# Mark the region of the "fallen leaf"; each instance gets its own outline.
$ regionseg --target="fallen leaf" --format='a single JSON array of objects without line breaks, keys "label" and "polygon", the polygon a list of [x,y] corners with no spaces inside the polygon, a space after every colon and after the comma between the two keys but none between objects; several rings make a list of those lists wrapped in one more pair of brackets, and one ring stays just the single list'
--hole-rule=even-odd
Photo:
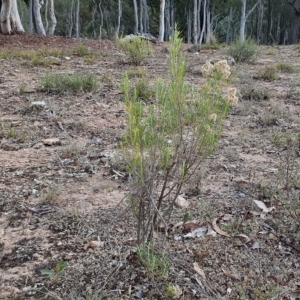
[{"label": "fallen leaf", "polygon": [[184,224],[183,221],[181,221],[179,222],[174,225],[173,224],[172,230],[176,229],[178,227],[182,226]]},{"label": "fallen leaf", "polygon": [[219,234],[223,236],[230,237],[231,237],[229,234],[222,230],[218,227],[217,222],[219,218],[215,218],[212,223],[213,229]]},{"label": "fallen leaf", "polygon": [[199,266],[197,262],[194,262],[193,265],[194,270],[203,278],[206,279],[205,273],[204,272]]},{"label": "fallen leaf", "polygon": [[178,196],[175,201],[175,203],[178,207],[182,208],[186,208],[189,207],[190,203],[189,201],[188,201],[184,198],[182,196]]},{"label": "fallen leaf", "polygon": [[226,276],[235,280],[240,280],[240,279],[239,275],[238,275],[234,273],[230,270],[226,268],[222,267],[222,270],[223,272]]},{"label": "fallen leaf", "polygon": [[88,243],[84,245],[84,250],[92,249],[96,248],[101,247],[104,245],[104,242],[98,241],[92,241],[88,242]]},{"label": "fallen leaf", "polygon": [[246,239],[246,242],[249,242],[251,240],[247,235],[243,234],[239,234],[235,236],[238,237],[242,237]]},{"label": "fallen leaf", "polygon": [[125,230],[118,226],[115,226],[114,228],[117,232],[121,233],[125,233]]},{"label": "fallen leaf", "polygon": [[193,222],[190,222],[183,224],[183,228],[187,231],[192,231],[196,229],[201,227],[203,224],[204,223]]}]

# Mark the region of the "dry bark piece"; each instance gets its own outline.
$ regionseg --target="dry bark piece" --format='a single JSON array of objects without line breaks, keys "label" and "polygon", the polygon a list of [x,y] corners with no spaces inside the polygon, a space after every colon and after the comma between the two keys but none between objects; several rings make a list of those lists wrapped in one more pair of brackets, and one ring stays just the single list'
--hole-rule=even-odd
[{"label": "dry bark piece", "polygon": [[217,222],[219,218],[215,218],[212,223],[213,229],[219,234],[223,236],[230,237],[231,237],[229,234],[222,230],[221,230],[217,224]]},{"label": "dry bark piece", "polygon": [[237,274],[233,272],[229,269],[222,267],[222,270],[223,272],[226,276],[235,280],[240,280],[240,276]]},{"label": "dry bark piece", "polygon": [[43,141],[44,145],[51,146],[57,145],[61,145],[61,140],[57,138],[50,138],[48,139],[44,139]]},{"label": "dry bark piece", "polygon": [[204,272],[199,266],[197,262],[194,262],[193,265],[194,270],[203,278],[206,279],[205,273]]}]

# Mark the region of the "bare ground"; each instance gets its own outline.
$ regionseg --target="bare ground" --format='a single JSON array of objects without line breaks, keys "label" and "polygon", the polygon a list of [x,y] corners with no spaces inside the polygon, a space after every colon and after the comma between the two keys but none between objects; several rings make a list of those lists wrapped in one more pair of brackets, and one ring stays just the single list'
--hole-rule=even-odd
[{"label": "bare ground", "polygon": [[[215,234],[197,238],[180,238],[186,233],[182,227],[171,231],[163,249],[168,253],[170,266],[167,278],[152,277],[136,256],[134,219],[123,201],[126,190],[126,175],[111,158],[126,126],[120,84],[126,70],[137,70],[134,66],[122,63],[124,56],[111,41],[95,41],[25,35],[8,37],[0,35],[0,49],[9,51],[51,48],[63,49],[67,54],[55,59],[55,63],[47,67],[33,65],[25,59],[1,59],[0,74],[0,122],[1,126],[0,145],[0,271],[0,299],[168,299],[165,291],[168,284],[178,285],[181,294],[177,299],[296,299],[300,294],[300,275],[299,148],[293,148],[286,142],[289,136],[300,134],[300,54],[295,46],[261,47],[256,62],[251,64],[238,64],[232,67],[235,79],[233,84],[238,88],[240,101],[231,111],[224,125],[224,131],[214,154],[199,171],[199,180],[183,188],[184,195],[192,204],[188,209],[175,208],[171,226],[179,222],[187,211],[204,227],[218,218],[218,226],[230,236]],[[100,86],[96,92],[70,94],[56,94],[39,90],[40,79],[47,73],[78,72],[93,72],[97,76]],[[186,53],[188,65],[186,80],[199,86],[203,79],[199,71],[202,64],[208,59],[221,59],[225,50],[202,50],[199,54]],[[163,50],[166,44],[155,45],[155,54],[141,66],[151,84],[155,78],[168,72],[167,55]],[[295,69],[288,73],[278,70],[279,77],[273,81],[262,80],[258,74],[267,66],[276,66],[279,62],[290,65]],[[78,44],[84,44],[97,54],[94,61],[87,63],[73,51]],[[66,272],[57,278],[42,275],[41,270],[53,270],[60,260],[67,262]],[[258,200],[275,209],[263,216],[252,200]],[[207,279],[198,275],[193,266],[196,261]],[[40,108],[32,107],[31,102],[44,101],[46,106]],[[198,195],[189,192],[199,183],[201,188]],[[59,139],[52,144],[47,139]]]}]

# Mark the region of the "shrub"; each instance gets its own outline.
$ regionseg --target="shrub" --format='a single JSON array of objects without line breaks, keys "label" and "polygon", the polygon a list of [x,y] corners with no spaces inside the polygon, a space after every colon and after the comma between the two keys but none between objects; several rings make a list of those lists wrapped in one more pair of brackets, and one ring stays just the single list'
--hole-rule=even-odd
[{"label": "shrub", "polygon": [[236,62],[248,62],[252,60],[257,51],[257,45],[254,40],[249,39],[243,42],[239,40],[232,44],[228,51],[228,55],[233,57],[234,58]]},{"label": "shrub", "polygon": [[293,73],[295,72],[295,68],[291,65],[286,63],[277,63],[277,66],[278,70],[284,73]]},{"label": "shrub", "polygon": [[137,36],[138,37],[126,38],[121,38],[117,40],[117,46],[124,51],[127,57],[128,62],[136,65],[140,65],[147,57],[153,53],[153,50],[151,45],[149,41],[141,38]]},{"label": "shrub", "polygon": [[264,69],[259,72],[258,73],[256,76],[254,76],[255,79],[259,79],[267,81],[273,81],[278,79],[277,68],[273,66],[266,66]]},{"label": "shrub", "polygon": [[182,42],[177,31],[170,45],[169,79],[158,78],[155,87],[155,98],[151,105],[146,105],[139,99],[137,89],[132,93],[128,75],[123,79],[122,88],[124,93],[127,118],[127,129],[122,142],[123,154],[122,158],[131,174],[129,185],[128,202],[134,215],[137,219],[137,235],[138,243],[144,243],[151,240],[154,231],[161,231],[161,225],[167,233],[167,225],[175,202],[183,186],[199,168],[205,158],[213,152],[215,144],[219,139],[222,121],[226,116],[230,105],[228,101],[236,101],[236,89],[231,89],[226,97],[222,96],[221,85],[222,78],[218,76],[208,77],[205,84],[198,90],[184,82],[186,64],[182,52],[180,51]]},{"label": "shrub", "polygon": [[48,74],[42,79],[41,84],[41,89],[57,93],[65,92],[69,91],[73,92],[86,91],[91,91],[96,89],[98,85],[96,80],[96,76],[90,73],[74,74],[69,74],[63,73],[65,74]]}]

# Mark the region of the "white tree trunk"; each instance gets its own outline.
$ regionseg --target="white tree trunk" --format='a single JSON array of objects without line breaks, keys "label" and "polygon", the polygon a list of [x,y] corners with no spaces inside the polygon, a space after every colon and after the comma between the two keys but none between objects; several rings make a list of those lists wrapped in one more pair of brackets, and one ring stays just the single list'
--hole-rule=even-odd
[{"label": "white tree trunk", "polygon": [[240,27],[240,39],[243,43],[245,40],[245,31],[246,23],[247,19],[249,16],[254,10],[259,3],[260,1],[257,2],[246,15],[246,12],[247,0],[241,0],[242,2],[241,14]]},{"label": "white tree trunk", "polygon": [[18,11],[17,4],[16,0],[2,0],[1,13],[0,12],[1,32],[4,34],[11,34],[24,32],[24,29],[22,25]]},{"label": "white tree trunk", "polygon": [[68,26],[69,24],[68,31],[68,37],[72,37],[73,27],[73,14],[74,2],[75,1],[71,0],[71,2],[69,14],[69,20],[68,24],[69,22]]},{"label": "white tree trunk", "polygon": [[79,18],[80,12],[80,0],[77,0],[76,14],[75,23],[75,30],[76,38],[79,38],[80,36],[80,22]]},{"label": "white tree trunk", "polygon": [[99,6],[100,18],[99,33],[99,40],[103,39],[102,38],[102,34],[103,20],[103,13],[101,5],[101,3],[99,3],[99,4],[98,8]]},{"label": "white tree trunk", "polygon": [[43,0],[33,0],[33,20],[34,28],[37,34],[44,35],[46,35],[45,31],[41,18],[40,10],[43,4]]},{"label": "white tree trunk", "polygon": [[194,0],[193,11],[193,43],[196,45],[198,41],[198,13],[197,15],[198,9],[197,4],[198,0]]},{"label": "white tree trunk", "polygon": [[190,7],[188,7],[187,18],[187,43],[190,44],[191,42],[192,28],[192,24],[191,11]]},{"label": "white tree trunk", "polygon": [[228,45],[230,41],[231,33],[231,26],[233,15],[233,10],[231,6],[229,15],[228,20],[227,27],[226,40],[226,44]]},{"label": "white tree trunk", "polygon": [[119,34],[121,22],[122,12],[122,5],[121,0],[118,0],[118,21],[116,33],[118,37]]},{"label": "white tree trunk", "polygon": [[209,0],[208,0],[206,18],[207,22],[206,23],[206,31],[205,42],[206,44],[210,44],[211,34],[211,26],[212,28],[211,19],[211,13],[210,9]]},{"label": "white tree trunk", "polygon": [[164,40],[165,25],[164,20],[165,4],[165,0],[160,0],[160,8],[159,25],[159,35],[158,40],[159,42],[163,42]]},{"label": "white tree trunk", "polygon": [[204,0],[203,5],[203,19],[202,28],[199,40],[199,43],[201,46],[203,38],[206,27],[206,21],[207,7],[206,9],[207,5],[207,0]]},{"label": "white tree trunk", "polygon": [[139,25],[138,22],[138,12],[137,1],[135,0],[133,0],[134,9],[135,21],[134,34],[137,34],[138,33],[138,29]]},{"label": "white tree trunk", "polygon": [[48,0],[50,1],[49,10],[49,26],[47,30],[47,35],[53,35],[56,27],[57,21],[55,15],[54,4],[54,0]]}]

